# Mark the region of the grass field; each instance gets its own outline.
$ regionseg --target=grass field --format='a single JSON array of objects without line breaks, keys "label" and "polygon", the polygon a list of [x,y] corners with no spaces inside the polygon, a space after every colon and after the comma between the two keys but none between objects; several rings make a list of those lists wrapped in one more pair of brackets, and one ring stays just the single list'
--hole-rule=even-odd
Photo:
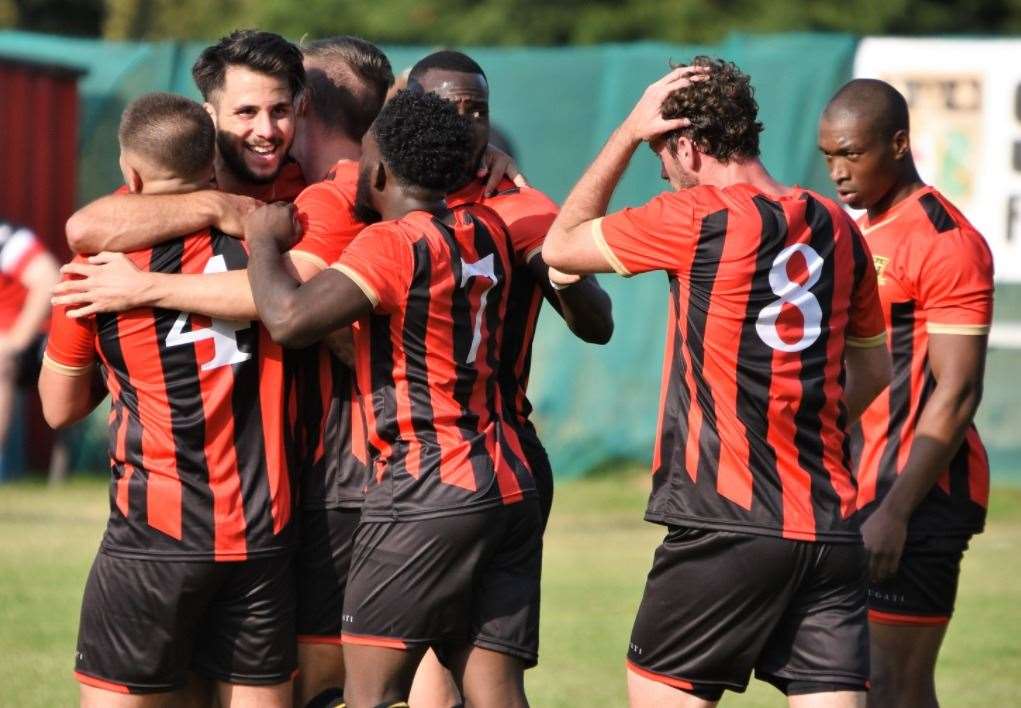
[{"label": "grass field", "polygon": [[[664,531],[640,520],[648,483],[643,474],[620,473],[560,484],[546,543],[543,589],[541,665],[527,674],[530,702],[538,708],[550,706],[624,706],[623,658],[631,623],[654,548]],[[84,478],[56,491],[28,482],[0,487],[0,691],[0,706],[69,706],[75,704],[76,686],[71,676],[78,609],[85,576],[101,535],[107,511],[105,482]],[[1021,543],[1021,490],[998,488],[994,492],[987,533],[975,539],[965,558],[957,612],[941,657],[938,680],[943,705],[953,708],[1018,705],[1021,688],[1021,577],[1015,564]],[[774,688],[754,684],[745,695],[727,694],[724,705],[766,707],[786,705]]]}]

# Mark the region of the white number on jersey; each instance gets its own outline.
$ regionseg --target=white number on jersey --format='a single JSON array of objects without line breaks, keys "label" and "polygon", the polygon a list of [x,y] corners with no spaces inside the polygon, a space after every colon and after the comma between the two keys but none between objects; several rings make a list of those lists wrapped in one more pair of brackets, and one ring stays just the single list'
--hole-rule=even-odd
[{"label": "white number on jersey", "polygon": [[[781,251],[774,260],[769,273],[769,285],[778,299],[761,309],[755,328],[761,339],[770,347],[785,352],[799,352],[811,346],[821,334],[822,311],[819,301],[810,290],[819,280],[824,261],[817,251],[805,244],[794,244]],[[802,335],[796,342],[788,343],[781,338],[776,324],[785,303],[797,308],[801,314],[804,322]],[[800,253],[805,260],[808,271],[808,279],[803,286],[789,279],[787,268],[789,260],[796,253]]]},{"label": "white number on jersey", "polygon": [[478,308],[475,317],[472,340],[467,359],[467,363],[475,363],[481,339],[481,332],[482,320],[489,292],[496,285],[498,280],[494,270],[494,254],[489,254],[478,261],[471,263],[461,260],[462,274],[460,286],[465,287],[469,282],[471,278],[476,276],[486,278],[490,281],[490,285],[482,291]]},{"label": "white number on jersey", "polygon": [[[181,312],[166,338],[166,346],[173,347],[192,344],[209,339],[213,340],[214,348],[214,355],[211,360],[202,365],[202,370],[206,371],[228,365],[244,362],[251,358],[251,354],[240,350],[237,343],[237,333],[248,329],[253,325],[249,322],[216,319],[212,319],[210,327],[196,330],[184,331],[190,314]],[[203,273],[218,273],[227,271],[224,255],[218,255],[208,260]]]}]

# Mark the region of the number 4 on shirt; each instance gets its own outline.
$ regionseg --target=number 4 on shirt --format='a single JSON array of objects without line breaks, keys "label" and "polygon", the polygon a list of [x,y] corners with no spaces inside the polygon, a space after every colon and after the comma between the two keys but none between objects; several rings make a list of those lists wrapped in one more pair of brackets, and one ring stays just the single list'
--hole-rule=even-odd
[{"label": "number 4 on shirt", "polygon": [[[211,360],[204,363],[200,369],[205,371],[246,361],[251,358],[251,354],[240,349],[237,342],[237,333],[249,329],[252,325],[251,321],[246,322],[218,319],[212,319],[210,327],[185,332],[185,327],[188,321],[189,313],[181,312],[166,338],[166,347],[173,347],[187,345],[211,339],[214,345],[214,354]],[[227,271],[224,255],[217,255],[208,260],[203,273],[219,273]]]}]

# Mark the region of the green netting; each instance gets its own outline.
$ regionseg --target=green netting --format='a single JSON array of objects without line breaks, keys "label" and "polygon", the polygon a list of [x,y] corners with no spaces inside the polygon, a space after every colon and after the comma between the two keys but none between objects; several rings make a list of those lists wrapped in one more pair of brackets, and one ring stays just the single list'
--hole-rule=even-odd
[{"label": "green netting", "polygon": [[[780,180],[830,192],[829,182],[816,149],[815,122],[826,100],[850,75],[857,39],[842,35],[786,34],[767,36],[734,35],[719,45],[675,45],[648,43],[571,48],[476,48],[469,50],[487,72],[492,88],[492,121],[510,136],[530,181],[560,201],[648,83],[665,73],[669,60],[681,62],[700,52],[731,58],[753,76],[766,130],[762,137],[763,158]],[[648,461],[654,432],[664,331],[666,282],[662,275],[648,275],[625,282],[610,275],[602,279],[614,300],[616,330],[611,344],[599,348],[578,343],[546,307],[536,341],[531,394],[536,406],[535,416],[559,477],[574,476],[613,459]],[[115,43],[0,32],[0,55],[75,65],[88,71],[80,83],[82,101],[79,194],[81,202],[112,190],[120,179],[116,161],[116,125],[125,103],[143,91],[170,90],[196,97],[189,69],[204,45],[195,43]],[[1009,466],[1019,447],[1007,387],[990,386],[981,422],[999,446],[993,451],[996,462]],[[658,165],[649,151],[642,149],[622,181],[612,206],[642,203],[663,188]],[[429,51],[423,47],[386,47],[396,71],[402,70]],[[992,355],[989,374],[1006,380],[1016,365],[1016,352]]]}]

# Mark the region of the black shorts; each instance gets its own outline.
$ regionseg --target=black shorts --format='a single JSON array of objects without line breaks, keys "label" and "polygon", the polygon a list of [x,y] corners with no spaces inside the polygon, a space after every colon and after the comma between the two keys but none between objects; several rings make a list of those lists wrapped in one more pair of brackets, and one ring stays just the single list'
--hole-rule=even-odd
[{"label": "black shorts", "polygon": [[789,694],[815,691],[801,690],[805,684],[832,690],[865,690],[870,673],[865,597],[866,557],[862,545],[815,543],[724,531],[673,527],[657,550],[632,633],[628,658],[629,668],[636,673],[715,701],[725,689],[744,692],[752,672]]},{"label": "black shorts", "polygon": [[547,525],[553,503],[554,485],[553,471],[547,453],[531,423],[527,422],[519,428],[519,439],[528,464],[532,473],[541,510],[543,531]]},{"label": "black shorts", "polygon": [[908,538],[896,575],[884,582],[870,584],[868,588],[868,608],[870,621],[886,624],[917,626],[937,626],[947,624],[953,613],[957,592],[961,560],[969,543],[970,537],[928,537]]},{"label": "black shorts", "polygon": [[173,691],[186,685],[189,670],[209,679],[244,685],[271,685],[289,681],[297,667],[294,628],[294,582],[290,555],[235,562],[138,560],[98,553],[85,586],[76,656],[76,676],[82,683],[125,693],[148,693]]},{"label": "black shorts", "polygon": [[347,645],[364,645],[403,649],[431,645],[442,658],[448,649],[471,644],[519,658],[528,666],[534,666],[538,656],[539,586],[541,560],[541,521],[538,501],[532,499],[460,515],[421,520],[393,522],[362,522],[358,529],[344,607],[343,642]]},{"label": "black shorts", "polygon": [[305,509],[300,513],[300,543],[295,559],[297,586],[297,633],[299,642],[341,644],[341,636],[344,594],[350,565],[355,534],[361,514],[360,509]]}]

